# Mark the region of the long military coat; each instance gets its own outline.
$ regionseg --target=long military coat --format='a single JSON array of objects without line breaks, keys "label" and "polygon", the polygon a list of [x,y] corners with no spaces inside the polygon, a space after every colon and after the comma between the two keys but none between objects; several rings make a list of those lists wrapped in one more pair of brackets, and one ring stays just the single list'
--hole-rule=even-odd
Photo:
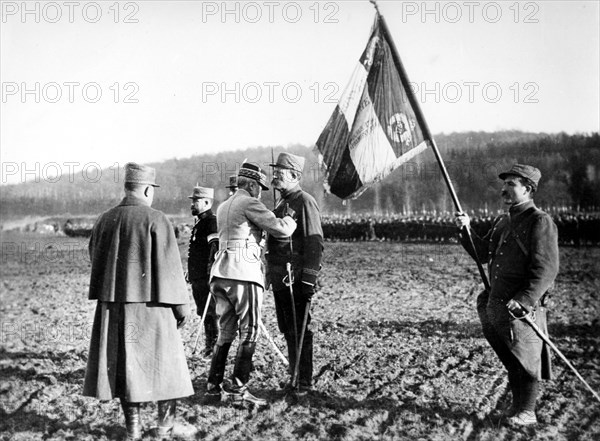
[{"label": "long military coat", "polygon": [[193,390],[182,344],[173,310],[190,303],[176,240],[171,224],[164,214],[147,206],[136,197],[126,197],[118,206],[104,213],[95,224],[89,245],[92,268],[89,298],[98,301],[93,326],[83,394],[105,400],[119,397],[131,402],[140,402],[172,399],[192,395]]},{"label": "long military coat", "polygon": [[[509,300],[514,299],[530,310],[536,311],[538,325],[547,333],[545,308],[539,302],[543,295],[550,289],[558,272],[559,264],[557,227],[549,215],[535,207],[533,200],[511,208],[508,213],[497,218],[488,234],[482,239],[475,234],[473,236],[479,259],[488,263],[491,289],[488,296],[484,295],[479,299],[478,309],[482,320],[489,320],[498,334],[529,373],[538,379],[550,377],[549,358],[549,349],[526,322],[511,317],[506,306]],[[466,249],[471,252],[464,237],[462,237]]]}]

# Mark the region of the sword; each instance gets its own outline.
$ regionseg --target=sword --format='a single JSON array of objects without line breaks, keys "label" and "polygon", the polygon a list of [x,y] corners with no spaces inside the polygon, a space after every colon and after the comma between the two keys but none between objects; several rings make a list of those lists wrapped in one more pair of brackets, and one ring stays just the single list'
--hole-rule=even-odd
[{"label": "sword", "polygon": [[532,317],[532,313],[530,312],[521,317],[515,316],[509,309],[509,314],[516,319],[521,319],[525,320],[541,339],[560,357],[594,396],[600,403],[600,397],[597,392],[595,392],[571,363],[561,352],[549,339],[540,328],[536,324]]},{"label": "sword", "polygon": [[301,333],[300,340],[297,351],[297,353],[292,380],[292,388],[298,388],[299,384],[297,383],[299,371],[300,357],[301,357],[302,347],[305,335],[306,327],[311,304],[310,299],[306,304]]},{"label": "sword", "polygon": [[291,302],[294,332],[295,344],[295,351],[296,357],[298,354],[298,347],[297,324],[297,320],[293,287],[294,282],[293,275],[290,262],[287,262],[286,265],[287,275],[283,281],[284,285],[288,286],[289,288]]},{"label": "sword", "polygon": [[271,344],[274,350],[274,351],[279,357],[282,361],[286,368],[289,364],[288,360],[285,357],[272,338],[261,319],[259,322],[259,325],[261,330],[265,335],[267,339]]},{"label": "sword", "polygon": [[[275,352],[282,360],[285,366],[289,366],[289,363],[283,354],[279,349],[270,335],[261,319],[259,325],[262,331],[265,335],[267,339],[271,344]],[[212,292],[209,293],[199,327],[198,333],[195,341],[193,350],[192,354],[195,354],[200,336],[202,332],[203,326],[204,321],[208,310],[209,303],[213,298]]]}]

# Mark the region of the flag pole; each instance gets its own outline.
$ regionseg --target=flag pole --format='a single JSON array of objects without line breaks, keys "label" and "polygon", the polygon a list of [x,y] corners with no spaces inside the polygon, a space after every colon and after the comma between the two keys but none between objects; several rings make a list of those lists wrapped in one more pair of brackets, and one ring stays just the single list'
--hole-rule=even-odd
[{"label": "flag pole", "polygon": [[[463,211],[440,152],[423,115],[419,103],[410,87],[406,87],[407,96],[426,140],[429,140],[436,159],[452,198],[457,211],[462,213]],[[390,43],[393,60],[398,69],[404,84],[409,85],[409,80],[386,22],[383,16],[379,11],[378,6],[375,0],[369,0],[374,6],[381,24],[383,32],[386,38]],[[467,226],[465,229],[471,249],[473,250],[478,269],[486,291],[490,289],[490,285],[487,276],[478,256],[469,227]]]}]

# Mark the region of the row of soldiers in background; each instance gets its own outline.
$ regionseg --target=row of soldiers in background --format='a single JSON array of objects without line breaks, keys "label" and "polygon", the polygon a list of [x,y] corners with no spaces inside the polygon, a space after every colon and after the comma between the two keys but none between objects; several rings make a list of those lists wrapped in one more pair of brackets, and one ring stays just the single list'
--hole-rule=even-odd
[{"label": "row of soldiers in background", "polygon": [[[427,215],[402,217],[398,216],[341,216],[331,215],[322,217],[322,223],[325,240],[333,241],[364,241],[373,240],[403,242],[412,241],[445,242],[453,243],[457,241],[453,215],[448,213],[442,216]],[[559,230],[559,241],[560,245],[585,246],[600,246],[600,213],[562,213],[551,215]],[[64,233],[68,236],[81,236],[88,237],[91,232],[91,225],[87,218],[85,222],[68,220],[64,226]],[[482,234],[490,229],[494,216],[479,216],[473,215],[471,226],[476,233]],[[177,239],[182,234],[186,236],[191,234],[191,226],[185,223],[174,226]]]},{"label": "row of soldiers in background", "polygon": [[[325,239],[333,241],[367,241],[371,240],[403,242],[419,241],[456,243],[456,227],[454,223],[454,215],[448,214],[441,216],[414,216],[410,217],[388,216],[379,217],[371,216],[323,216],[322,221],[323,231]],[[600,246],[600,214],[570,214],[566,213],[552,216],[558,228],[560,244],[578,246]],[[491,227],[495,216],[478,217],[472,216],[471,227],[477,234],[484,235]]]}]

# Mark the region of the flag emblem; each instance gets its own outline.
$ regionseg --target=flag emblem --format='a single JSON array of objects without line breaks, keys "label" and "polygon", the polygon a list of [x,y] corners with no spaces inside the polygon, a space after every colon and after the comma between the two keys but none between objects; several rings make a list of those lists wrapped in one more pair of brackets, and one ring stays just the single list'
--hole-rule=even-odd
[{"label": "flag emblem", "polygon": [[401,113],[395,113],[390,119],[388,126],[388,135],[393,141],[397,143],[401,143],[409,147],[412,140],[411,131],[416,125],[414,120],[409,121],[405,114]]}]

